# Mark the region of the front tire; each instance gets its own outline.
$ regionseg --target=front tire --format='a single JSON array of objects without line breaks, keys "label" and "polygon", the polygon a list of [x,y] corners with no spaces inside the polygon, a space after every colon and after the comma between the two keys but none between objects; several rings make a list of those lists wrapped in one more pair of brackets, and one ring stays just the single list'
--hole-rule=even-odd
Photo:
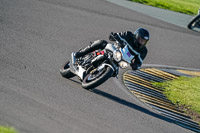
[{"label": "front tire", "polygon": [[74,73],[73,74],[70,70],[70,61],[67,61],[60,70],[60,74],[64,77],[67,78],[71,78],[75,76]]},{"label": "front tire", "polygon": [[199,19],[200,19],[200,15],[199,15],[194,18],[192,20],[188,25],[188,27],[187,25],[188,29],[193,29],[195,27],[193,26],[195,22]]},{"label": "front tire", "polygon": [[[103,83],[111,77],[112,77],[113,73],[114,72],[112,68],[108,67],[107,67],[102,71],[104,72],[100,72],[99,76],[98,74],[95,75],[97,75],[95,78],[92,73],[90,73],[83,79],[82,83],[82,87],[86,89],[91,89],[96,87]],[[93,80],[91,77],[93,76]]]}]

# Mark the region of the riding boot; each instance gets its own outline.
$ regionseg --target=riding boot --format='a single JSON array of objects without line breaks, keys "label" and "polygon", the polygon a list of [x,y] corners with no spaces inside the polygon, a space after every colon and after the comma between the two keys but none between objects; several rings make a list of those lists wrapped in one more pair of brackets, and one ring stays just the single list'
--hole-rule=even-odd
[{"label": "riding boot", "polygon": [[87,48],[82,49],[79,51],[75,53],[75,58],[78,58],[83,56],[98,49],[104,49],[106,47],[107,43],[107,41],[103,40],[98,40],[96,41],[95,41],[91,44],[86,47]]}]

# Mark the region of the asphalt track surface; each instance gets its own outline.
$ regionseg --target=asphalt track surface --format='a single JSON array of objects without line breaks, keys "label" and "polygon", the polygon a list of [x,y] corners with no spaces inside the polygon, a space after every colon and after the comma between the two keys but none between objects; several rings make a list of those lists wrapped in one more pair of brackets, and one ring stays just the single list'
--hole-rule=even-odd
[{"label": "asphalt track surface", "polygon": [[[191,131],[178,126],[172,123],[164,117],[159,115],[141,102],[127,91],[120,78],[118,79],[112,78],[102,85],[96,88],[93,92],[85,90],[81,87],[80,82],[75,78],[68,80],[60,76],[59,70],[66,60],[70,58],[70,53],[88,45],[90,41],[98,39],[107,39],[110,32],[118,32],[126,30],[134,30],[139,27],[143,27],[148,28],[151,34],[151,40],[148,45],[149,53],[143,64],[154,64],[175,66],[191,68],[200,68],[200,49],[199,44],[200,40],[198,32],[191,31],[142,14],[116,5],[103,0],[39,0],[0,0],[0,125],[9,125],[14,127],[22,133],[123,133],[187,133]],[[119,72],[122,74],[124,70]]]}]

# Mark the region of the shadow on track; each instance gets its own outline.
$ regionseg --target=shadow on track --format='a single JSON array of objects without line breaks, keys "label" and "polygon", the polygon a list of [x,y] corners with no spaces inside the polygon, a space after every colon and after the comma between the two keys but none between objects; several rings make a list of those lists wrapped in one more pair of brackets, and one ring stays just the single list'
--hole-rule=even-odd
[{"label": "shadow on track", "polygon": [[92,89],[94,90],[89,90],[92,92],[96,94],[104,97],[108,99],[121,104],[130,108],[140,111],[144,113],[152,116],[157,118],[171,123],[175,123],[176,122],[168,118],[163,116],[150,111],[146,109],[135,104],[130,102],[123,99],[121,99],[118,97],[112,95],[103,91],[96,89]]},{"label": "shadow on track", "polygon": [[[104,97],[108,99],[121,104],[128,107],[139,111],[152,116],[165,121],[168,122],[172,123],[176,123],[176,122],[168,118],[163,116],[150,111],[146,109],[135,104],[120,98],[105,92],[97,89],[95,88],[93,89],[87,91],[89,91],[93,93]],[[77,84],[81,85],[81,83],[75,80],[71,79],[68,80],[72,80],[70,81],[75,82]]]}]

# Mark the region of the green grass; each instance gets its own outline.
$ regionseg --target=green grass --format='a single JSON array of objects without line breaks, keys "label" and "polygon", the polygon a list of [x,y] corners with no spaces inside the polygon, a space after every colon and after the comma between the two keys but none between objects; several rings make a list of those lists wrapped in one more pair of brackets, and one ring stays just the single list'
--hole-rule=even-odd
[{"label": "green grass", "polygon": [[200,7],[200,0],[131,0],[131,1],[140,3],[148,5],[153,6],[160,8],[166,9],[182,13],[192,15],[196,15],[198,11],[198,10]]},{"label": "green grass", "polygon": [[157,87],[165,88],[164,89],[164,93],[168,99],[172,101],[172,102],[176,104],[183,105],[190,107],[190,109],[191,109],[199,114],[200,114],[200,77],[195,77],[191,78],[187,77],[181,77],[179,78],[174,80],[168,81],[161,83],[152,83]]},{"label": "green grass", "polygon": [[0,126],[0,133],[18,133],[14,128],[6,126]]}]

